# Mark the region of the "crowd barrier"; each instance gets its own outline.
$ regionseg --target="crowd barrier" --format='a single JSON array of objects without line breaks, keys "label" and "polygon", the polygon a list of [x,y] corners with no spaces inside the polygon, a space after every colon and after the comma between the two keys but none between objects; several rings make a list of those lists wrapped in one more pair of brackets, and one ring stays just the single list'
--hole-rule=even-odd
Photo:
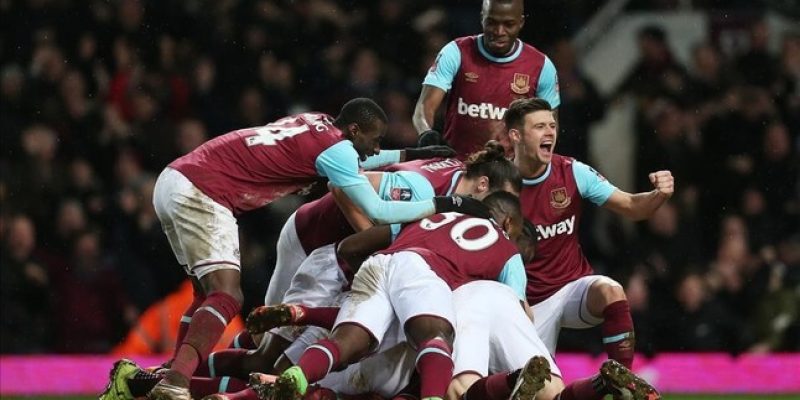
[{"label": "crowd barrier", "polygon": [[[735,357],[725,354],[661,354],[653,358],[636,357],[634,370],[652,383],[663,393],[720,394],[800,394],[800,353],[789,354],[743,355]],[[116,358],[103,355],[60,356],[41,355],[37,356],[0,356],[0,395],[88,395],[100,393],[107,381],[109,370]],[[561,354],[556,358],[566,381],[594,374],[605,358],[578,354]],[[167,356],[130,357],[140,365],[147,366],[160,364]]]}]

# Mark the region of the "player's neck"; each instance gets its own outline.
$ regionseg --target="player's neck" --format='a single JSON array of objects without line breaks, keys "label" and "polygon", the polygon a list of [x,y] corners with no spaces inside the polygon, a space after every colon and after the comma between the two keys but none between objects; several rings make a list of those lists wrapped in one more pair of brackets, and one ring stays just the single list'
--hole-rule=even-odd
[{"label": "player's neck", "polygon": [[538,178],[546,172],[548,163],[544,163],[534,160],[523,157],[515,157],[515,160],[519,160],[515,163],[523,178],[528,179],[533,179]]}]

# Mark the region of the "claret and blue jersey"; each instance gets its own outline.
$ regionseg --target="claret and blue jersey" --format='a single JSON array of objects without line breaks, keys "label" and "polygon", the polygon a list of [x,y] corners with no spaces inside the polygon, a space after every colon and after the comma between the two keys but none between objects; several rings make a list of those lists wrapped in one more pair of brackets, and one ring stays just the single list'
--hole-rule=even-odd
[{"label": "claret and blue jersey", "polygon": [[482,45],[482,35],[457,38],[443,47],[422,84],[433,86],[448,92],[447,109],[445,120],[444,136],[461,157],[482,148],[486,141],[496,138],[504,129],[502,118],[509,104],[516,98],[539,97],[548,101],[553,108],[560,106],[556,69],[548,57],[533,47],[518,40],[511,54],[500,58],[492,56]]}]

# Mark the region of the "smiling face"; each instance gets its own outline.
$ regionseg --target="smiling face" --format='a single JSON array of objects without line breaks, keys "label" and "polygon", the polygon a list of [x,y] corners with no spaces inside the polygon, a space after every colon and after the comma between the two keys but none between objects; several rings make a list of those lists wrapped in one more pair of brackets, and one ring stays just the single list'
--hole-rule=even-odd
[{"label": "smiling face", "polygon": [[523,157],[531,162],[535,164],[546,165],[552,160],[553,152],[556,143],[557,135],[557,126],[552,111],[548,110],[541,110],[526,114],[524,118],[524,122],[521,130],[512,128],[509,132],[511,139],[514,144],[516,157]]},{"label": "smiling face", "polygon": [[349,133],[349,137],[353,144],[355,149],[358,154],[361,161],[365,161],[367,157],[377,154],[380,150],[380,142],[385,135],[387,130],[387,124],[376,118],[372,124],[360,125],[357,123],[350,123],[347,128]]},{"label": "smiling face", "polygon": [[511,51],[524,24],[522,1],[501,2],[496,0],[484,0],[481,15],[481,21],[483,29],[483,43],[486,49],[493,55],[499,57],[505,56]]}]

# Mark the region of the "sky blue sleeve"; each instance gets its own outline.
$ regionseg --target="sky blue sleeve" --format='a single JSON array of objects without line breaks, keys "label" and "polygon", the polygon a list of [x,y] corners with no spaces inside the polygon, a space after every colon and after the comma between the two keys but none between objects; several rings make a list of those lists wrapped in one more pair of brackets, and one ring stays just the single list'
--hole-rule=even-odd
[{"label": "sky blue sleeve", "polygon": [[423,82],[424,85],[430,85],[441,89],[447,92],[451,88],[457,72],[460,67],[461,57],[460,51],[454,40],[445,45],[440,51],[433,66],[429,70]]},{"label": "sky blue sleeve", "polygon": [[355,185],[369,184],[367,178],[359,174],[358,154],[353,147],[352,142],[344,140],[323,151],[317,158],[315,164],[317,171],[320,176],[327,177],[332,185],[342,188]]},{"label": "sky blue sleeve", "polygon": [[384,166],[395,164],[400,162],[401,150],[382,150],[376,155],[368,157],[365,161],[361,162],[361,167],[366,170],[370,170]]},{"label": "sky blue sleeve", "polygon": [[578,190],[582,198],[587,199],[598,206],[603,205],[617,188],[598,172],[593,168],[579,161],[573,161],[573,172]]},{"label": "sky blue sleeve", "polygon": [[519,254],[514,254],[506,263],[497,279],[497,281],[507,285],[512,288],[521,300],[526,300],[526,294],[527,278],[523,261]]},{"label": "sky blue sleeve", "polygon": [[432,199],[423,201],[387,201],[380,198],[370,183],[364,178],[364,184],[341,187],[342,191],[348,196],[351,201],[364,211],[367,216],[378,224],[387,224],[412,221],[420,219],[433,214],[436,210]]},{"label": "sky blue sleeve", "polygon": [[557,72],[555,67],[551,60],[547,57],[545,57],[544,65],[540,73],[536,92],[536,96],[545,100],[549,103],[552,108],[557,108],[560,104],[560,96],[559,92]]},{"label": "sky blue sleeve", "polygon": [[399,171],[397,172],[388,172],[384,173],[378,193],[381,198],[385,200],[419,201],[432,199],[435,195],[434,189],[428,180],[419,173],[411,171]]}]

